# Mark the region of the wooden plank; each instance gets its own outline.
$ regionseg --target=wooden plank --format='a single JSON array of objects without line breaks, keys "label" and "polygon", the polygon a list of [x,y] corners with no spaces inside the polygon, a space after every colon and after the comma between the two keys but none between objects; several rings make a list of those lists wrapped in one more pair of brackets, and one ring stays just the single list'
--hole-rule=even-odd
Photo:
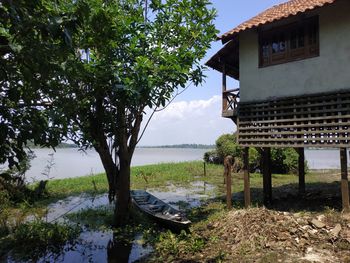
[{"label": "wooden plank", "polygon": [[223,93],[230,93],[237,92],[241,89],[239,88],[234,88],[236,89],[231,89],[223,91]]},{"label": "wooden plank", "polygon": [[289,123],[297,121],[297,122],[316,121],[335,120],[341,120],[350,119],[350,115],[334,115],[334,116],[314,117],[308,118],[304,118],[290,119],[292,118],[286,119],[269,120],[265,121],[262,120],[256,121],[240,121],[241,126],[242,125],[247,125],[245,124],[251,125],[252,122],[253,122],[261,124],[265,124],[284,123]]},{"label": "wooden plank", "polygon": [[243,151],[243,162],[244,180],[244,198],[245,208],[248,208],[251,204],[250,185],[249,165],[249,148],[247,147],[245,147]]},{"label": "wooden plank", "polygon": [[285,144],[279,143],[239,143],[240,146],[245,147],[261,147],[259,148],[268,147],[276,148],[297,147],[328,147],[332,148],[337,147],[339,148],[344,147],[349,147],[349,143],[341,143],[336,145],[332,144],[327,144],[329,145],[323,144],[309,144],[297,143],[299,144],[291,143],[283,143]]},{"label": "wooden plank", "polygon": [[[300,115],[315,114],[319,114],[326,113],[331,114],[329,113],[345,112],[349,112],[349,106],[347,107],[340,108],[334,109],[329,109],[315,110],[311,110],[310,107],[307,109],[302,111],[291,113],[292,112],[272,113],[261,114],[249,115],[244,115],[241,110],[240,113],[240,117],[243,121],[246,119],[257,119],[263,117],[287,117],[295,115],[296,116]],[[295,119],[298,118],[297,116]]]},{"label": "wooden plank", "polygon": [[348,213],[350,212],[349,195],[348,177],[347,162],[347,149],[345,148],[340,148],[340,152],[341,172],[341,185],[342,199],[342,203],[343,211]]},{"label": "wooden plank", "polygon": [[305,192],[305,157],[304,148],[297,148],[298,156],[298,169],[299,187],[299,194],[303,195]]},{"label": "wooden plank", "polygon": [[244,136],[251,137],[252,135],[261,136],[270,136],[275,134],[278,135],[303,135],[330,134],[349,133],[350,135],[350,129],[340,129],[338,130],[329,130],[309,131],[300,131],[294,132],[296,131],[286,132],[288,131],[281,132],[277,131],[273,132],[274,131],[266,132],[261,132],[257,131],[253,132],[248,132],[242,133],[243,138]]},{"label": "wooden plank", "polygon": [[271,162],[271,148],[265,147],[267,148],[263,148],[262,154],[262,158],[263,162],[262,163],[263,183],[263,201],[265,206],[271,205],[272,201],[272,181]]},{"label": "wooden plank", "polygon": [[226,109],[228,101],[227,102],[227,98],[224,94],[225,90],[226,92],[227,86],[227,82],[226,71],[226,67],[224,63],[223,67],[222,80],[222,111],[224,111]]},{"label": "wooden plank", "polygon": [[[258,135],[254,135],[254,138],[244,139],[243,140],[240,136],[240,140],[239,143],[244,143],[244,141],[255,142],[282,142],[290,140],[293,141],[297,142],[301,142],[312,141],[310,142],[317,141],[325,141],[323,142],[332,141],[333,144],[333,141],[350,141],[350,137],[334,137],[314,138],[303,138],[285,137],[277,138],[259,139],[261,138],[256,139],[256,137],[260,137]],[[240,135],[243,136],[243,134]]]},{"label": "wooden plank", "polygon": [[[302,104],[298,105],[294,105],[294,103],[289,105],[284,106],[280,106],[279,105],[278,110],[286,110],[301,109],[312,108],[328,106],[337,106],[338,101],[333,101],[329,102],[329,100],[327,100],[323,102],[319,102],[309,105],[307,105],[303,103],[301,103],[303,101],[298,101],[298,102]],[[241,113],[245,115],[245,111],[250,112],[248,113],[257,112],[268,111],[275,110],[275,107],[268,106],[264,105],[265,106],[254,105],[254,108],[249,108],[249,110],[245,108],[241,108]],[[344,105],[350,104],[350,100],[348,99],[341,102]]]},{"label": "wooden plank", "polygon": [[232,207],[232,183],[231,174],[232,166],[234,161],[232,156],[226,156],[224,160],[224,173],[226,185],[226,199],[227,209],[231,209]]},{"label": "wooden plank", "polygon": [[259,104],[266,105],[277,105],[285,104],[295,99],[301,102],[302,103],[309,101],[321,100],[328,101],[332,99],[336,99],[339,97],[343,99],[345,99],[348,95],[349,97],[349,90],[342,90],[344,91],[331,92],[327,92],[315,94],[311,94],[300,96],[291,96],[279,98],[271,99],[273,100],[268,100],[249,102],[241,102],[242,106],[248,106],[252,104],[253,103],[256,105],[261,105]]},{"label": "wooden plank", "polygon": [[342,92],[336,92],[325,94],[318,94],[306,96],[297,96],[289,98],[274,99],[269,101],[245,103],[239,103],[237,121],[239,134],[238,143],[242,146],[278,147],[287,146],[292,146],[297,149],[304,146],[339,147],[350,144],[350,109],[349,105],[350,97],[350,90]]},{"label": "wooden plank", "polygon": [[[299,124],[296,126],[295,124],[289,125],[284,125],[280,127],[278,126],[267,126],[247,127],[240,127],[241,132],[242,131],[261,130],[271,130],[272,128],[277,129],[287,129],[291,128],[298,129],[315,128],[319,128],[320,126],[319,122],[318,124]],[[343,127],[344,128],[350,128],[350,122],[348,123],[322,123],[322,127],[325,128],[339,127],[339,128]],[[347,130],[350,131],[350,129]]]},{"label": "wooden plank", "polygon": [[[222,117],[226,118],[230,118],[235,116],[236,115],[238,114],[233,110],[226,110],[226,109],[222,111]],[[226,105],[225,106],[226,108]]]},{"label": "wooden plank", "polygon": [[[274,111],[278,108],[278,111],[285,111],[287,112],[296,109],[297,111],[300,110],[310,108],[322,108],[326,107],[329,108],[333,108],[337,106],[338,102],[337,103],[337,98],[336,98],[332,100],[327,100],[311,101],[307,100],[303,102],[303,101],[299,99],[297,100],[292,100],[287,103],[262,104],[242,105],[241,104],[241,108],[242,114],[250,114],[256,112],[265,112]],[[341,105],[346,106],[349,102],[350,104],[350,99],[348,95],[347,99],[340,102]]]}]

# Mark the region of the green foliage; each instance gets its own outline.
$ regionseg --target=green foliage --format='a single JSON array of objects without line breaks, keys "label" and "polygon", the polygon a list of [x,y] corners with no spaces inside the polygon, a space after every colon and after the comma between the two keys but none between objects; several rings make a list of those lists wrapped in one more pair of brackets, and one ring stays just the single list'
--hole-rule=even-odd
[{"label": "green foliage", "polygon": [[178,235],[171,232],[172,231],[166,231],[168,232],[161,233],[158,238],[157,242],[156,250],[161,256],[163,252],[168,253],[176,257],[181,253],[193,253],[201,251],[204,248],[206,241],[202,238],[198,236],[187,233],[183,231]]},{"label": "green foliage", "polygon": [[49,251],[56,254],[60,253],[65,245],[68,243],[73,244],[74,239],[77,238],[80,232],[80,228],[65,224],[51,223],[40,221],[33,221],[33,222],[21,224],[15,230],[10,240],[8,240],[6,245],[13,248],[12,255],[16,258],[23,260],[34,260],[39,258]]},{"label": "green foliage", "polygon": [[[0,163],[8,160],[11,167],[23,158],[26,141],[31,140],[36,144],[54,146],[66,135],[80,147],[94,147],[100,155],[108,178],[110,197],[114,197],[116,187],[120,194],[128,195],[127,184],[119,185],[120,181],[126,182],[130,179],[117,180],[122,176],[129,177],[131,159],[139,138],[140,127],[146,108],[156,109],[165,106],[177,90],[192,82],[196,87],[204,81],[204,67],[201,62],[217,33],[213,21],[216,15],[215,10],[210,8],[210,2],[206,0],[172,0],[166,1],[150,0],[148,8],[148,17],[145,17],[145,0],[112,1],[98,0],[56,1],[42,0],[3,1],[0,6],[1,19],[0,24],[0,57],[2,67],[0,71],[0,103],[1,107],[0,140]],[[119,211],[126,207],[119,204]]]},{"label": "green foliage", "polygon": [[34,188],[29,187],[25,179],[25,175],[26,171],[30,168],[30,162],[34,157],[33,152],[30,152],[24,156],[24,157],[14,168],[3,171],[0,170],[0,191],[5,192],[11,202],[16,203],[27,202],[31,203],[47,194],[46,189],[46,181],[40,181],[36,187]]},{"label": "green foliage", "polygon": [[224,158],[229,155],[236,156],[241,156],[242,152],[242,150],[237,144],[236,135],[234,134],[224,134],[219,137],[216,141],[216,149],[221,162],[223,162]]},{"label": "green foliage", "polygon": [[216,150],[210,150],[212,151],[208,151],[204,153],[203,160],[208,163],[210,163],[219,164],[221,161],[221,159],[220,159],[218,154]]},{"label": "green foliage", "polygon": [[[206,0],[197,0],[183,1],[175,0],[163,2],[159,1],[151,1],[148,10],[150,18],[145,23],[144,12],[145,2],[141,0],[113,1],[91,0],[80,0],[58,7],[63,9],[78,20],[79,25],[71,34],[72,51],[80,50],[89,55],[82,58],[80,53],[73,52],[67,57],[61,77],[67,84],[62,90],[52,89],[50,96],[60,98],[54,102],[59,108],[63,109],[68,122],[72,125],[72,139],[81,146],[87,146],[102,147],[101,139],[106,140],[113,139],[116,148],[120,145],[122,140],[128,141],[129,152],[133,152],[136,143],[142,116],[146,107],[154,108],[164,106],[178,88],[185,87],[186,83],[191,82],[198,86],[203,80],[203,67],[200,61],[204,56],[217,32],[212,21],[215,16],[215,11],[207,8],[210,3]],[[123,152],[121,146],[119,153]]]},{"label": "green foliage", "polygon": [[[260,160],[261,158],[259,153],[257,149],[255,148],[249,148],[249,162],[250,170],[254,172],[255,171],[258,169],[260,169]],[[243,159],[241,154],[240,160],[244,160]]]},{"label": "green foliage", "polygon": [[[236,134],[224,134],[217,139],[216,144],[216,148],[214,151],[206,152],[204,155],[204,160],[208,162],[223,163],[224,158],[228,155],[232,155],[241,166],[243,155],[243,149],[237,145]],[[296,151],[292,148],[273,148],[271,151],[272,166],[271,168],[273,173],[278,173],[282,174],[291,173],[296,173],[298,169],[298,155]],[[249,147],[249,166],[251,171],[261,170],[261,155],[257,148]],[[306,169],[307,171],[307,163],[305,164]]]},{"label": "green foliage", "polygon": [[9,208],[11,207],[11,203],[7,191],[1,191],[0,189],[0,237],[1,237],[8,234],[10,230],[7,223],[10,215]]},{"label": "green foliage", "polygon": [[272,172],[275,173],[296,173],[298,170],[298,153],[292,148],[275,148],[277,149],[272,149],[271,153],[272,163]]},{"label": "green foliage", "polygon": [[[170,231],[159,233],[153,241],[155,249],[155,254],[156,258],[151,257],[151,262],[156,262],[160,261],[169,262],[174,262],[181,261],[181,256],[185,254],[190,255],[198,252],[202,254],[202,251],[211,243],[216,243],[219,239],[216,235],[209,238],[206,238],[197,234],[206,229],[207,229],[210,222],[217,222],[222,219],[226,212],[226,206],[220,201],[211,200],[204,205],[203,206],[192,209],[188,215],[193,223],[189,232],[182,231],[180,234],[175,234]],[[217,262],[220,262],[220,258],[225,256],[219,251],[217,251]]]},{"label": "green foliage", "polygon": [[5,0],[0,2],[0,122],[0,163],[8,162],[10,168],[18,164],[26,155],[25,149],[27,140],[32,140],[35,145],[52,146],[57,145],[64,131],[64,125],[56,121],[62,116],[59,110],[52,107],[43,110],[43,106],[49,104],[49,100],[45,94],[51,88],[57,88],[59,82],[55,80],[60,64],[66,55],[64,40],[65,36],[65,24],[58,19],[59,11],[54,8],[55,3],[51,1],[41,1],[37,0],[29,1],[23,0],[13,1]]}]

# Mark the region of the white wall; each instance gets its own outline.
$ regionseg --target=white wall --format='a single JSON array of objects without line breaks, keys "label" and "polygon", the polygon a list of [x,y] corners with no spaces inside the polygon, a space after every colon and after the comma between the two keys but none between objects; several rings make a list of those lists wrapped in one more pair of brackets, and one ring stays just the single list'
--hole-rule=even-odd
[{"label": "white wall", "polygon": [[314,11],[319,14],[320,36],[320,56],[318,57],[261,68],[259,68],[259,59],[258,34],[256,30],[249,30],[240,34],[240,93],[242,102],[246,102],[258,100],[264,100],[273,97],[282,97],[350,89],[350,1],[344,0],[329,6]]}]

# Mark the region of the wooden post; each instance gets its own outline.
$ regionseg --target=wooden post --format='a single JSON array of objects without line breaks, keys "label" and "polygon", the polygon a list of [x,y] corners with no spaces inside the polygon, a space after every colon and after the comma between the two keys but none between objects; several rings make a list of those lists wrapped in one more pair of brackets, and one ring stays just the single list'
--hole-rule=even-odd
[{"label": "wooden post", "polygon": [[264,205],[268,205],[271,204],[272,200],[272,181],[271,162],[271,148],[263,148],[262,154],[263,154],[262,159],[263,163],[262,163],[263,183],[263,199]]},{"label": "wooden post", "polygon": [[249,168],[249,148],[247,147],[244,148],[243,157],[243,162],[244,180],[244,198],[245,208],[247,208],[249,207],[251,203],[250,188]]},{"label": "wooden post", "polygon": [[297,148],[298,156],[298,168],[299,186],[299,194],[302,195],[305,193],[305,159],[304,148]]},{"label": "wooden post", "polygon": [[348,175],[347,166],[347,149],[345,148],[340,148],[340,152],[341,172],[341,185],[342,197],[342,201],[343,211],[346,212],[350,212],[349,197]]},{"label": "wooden post", "polygon": [[226,196],[227,204],[227,209],[231,209],[232,207],[232,191],[231,186],[232,188],[231,175],[231,166],[227,174],[226,182],[226,186],[227,198]]},{"label": "wooden post", "polygon": [[231,209],[232,207],[232,188],[231,190],[232,185],[231,176],[231,172],[233,163],[233,159],[234,160],[232,156],[226,156],[224,160],[224,176],[226,184],[226,197],[227,209]]},{"label": "wooden post", "polygon": [[203,162],[204,175],[206,178],[206,162]]},{"label": "wooden post", "polygon": [[223,70],[222,74],[223,72],[222,79],[222,92],[225,92],[227,89],[226,73],[226,67],[227,66],[223,65]]},{"label": "wooden post", "polygon": [[227,104],[227,98],[225,92],[227,89],[227,85],[226,70],[226,66],[224,65],[223,64],[222,80],[222,111],[224,112],[226,110]]}]

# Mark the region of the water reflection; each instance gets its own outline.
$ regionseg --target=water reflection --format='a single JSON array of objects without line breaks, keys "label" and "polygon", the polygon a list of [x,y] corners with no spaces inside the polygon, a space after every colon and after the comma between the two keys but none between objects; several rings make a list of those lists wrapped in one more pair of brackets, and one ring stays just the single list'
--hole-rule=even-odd
[{"label": "water reflection", "polygon": [[[115,235],[112,229],[99,230],[91,229],[90,226],[83,226],[83,230],[79,237],[74,245],[66,245],[59,254],[48,253],[35,262],[42,262],[115,262],[121,263],[128,262],[134,262],[139,261],[148,256],[154,249],[149,245],[145,244],[141,232],[135,235],[127,238]],[[160,191],[156,189],[147,190],[164,201],[170,203],[176,208],[180,210],[196,207],[201,205],[201,200],[213,196],[214,186],[200,181],[197,181],[190,184],[185,188],[169,184],[166,189]],[[113,210],[113,206],[109,205],[108,199],[106,194],[93,197],[85,195],[69,197],[49,206],[45,220],[49,222],[64,221],[70,221],[64,215],[71,213],[80,211],[91,208],[98,209],[102,207]],[[6,261],[9,262],[18,262],[9,256]]]},{"label": "water reflection", "polygon": [[110,263],[125,263],[138,261],[148,256],[153,250],[151,246],[143,244],[142,239],[143,238],[141,234],[137,234],[132,242],[127,238],[121,238],[113,234],[113,239],[109,241],[107,248],[107,261]]},{"label": "water reflection", "polygon": [[107,258],[109,263],[128,263],[129,261],[129,256],[131,252],[132,248],[132,244],[130,241],[122,239],[123,240],[116,240],[114,237],[113,240],[110,240],[107,247]]}]

